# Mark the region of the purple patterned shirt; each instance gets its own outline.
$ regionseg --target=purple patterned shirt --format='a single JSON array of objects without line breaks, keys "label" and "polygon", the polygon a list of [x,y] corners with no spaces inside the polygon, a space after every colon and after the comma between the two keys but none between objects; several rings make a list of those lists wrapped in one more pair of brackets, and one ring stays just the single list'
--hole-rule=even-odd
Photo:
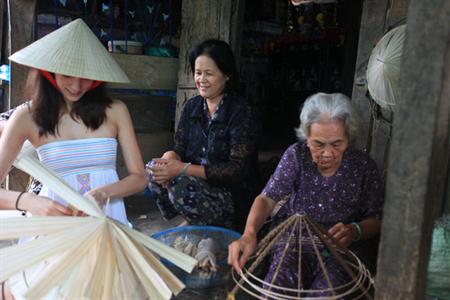
[{"label": "purple patterned shirt", "polygon": [[333,176],[325,177],[320,174],[307,146],[305,141],[301,141],[290,146],[285,152],[278,165],[276,170],[261,193],[278,202],[288,196],[289,200],[282,209],[284,214],[291,215],[304,212],[327,228],[339,222],[348,223],[355,221],[360,221],[368,217],[374,217],[380,220],[383,201],[382,196],[382,187],[375,162],[366,154],[360,150],[348,149],[344,153],[341,164]]},{"label": "purple patterned shirt", "polygon": [[[275,201],[279,201],[289,197],[289,201],[283,206],[274,218],[274,225],[297,213],[305,213],[324,226],[328,228],[339,222],[348,223],[362,220],[369,217],[381,219],[382,199],[382,188],[375,162],[361,150],[348,149],[344,152],[341,164],[333,176],[325,177],[320,174],[307,146],[305,141],[301,141],[290,146],[285,152],[274,173],[268,182],[262,193]],[[287,252],[282,261],[285,244],[277,242],[272,249],[270,266],[265,278],[265,282],[273,282],[284,287],[296,288],[298,283],[298,251],[297,244]],[[303,267],[302,272],[302,286],[307,289],[320,290],[328,287],[328,282],[325,278],[316,256],[313,252],[304,250],[302,254]],[[375,239],[353,242],[349,247],[372,271],[376,260],[377,243]],[[328,277],[333,287],[340,286],[349,281],[348,276],[333,257],[323,258],[326,262]],[[327,291],[321,291],[313,296],[328,296]],[[281,268],[277,271],[279,264]]]}]

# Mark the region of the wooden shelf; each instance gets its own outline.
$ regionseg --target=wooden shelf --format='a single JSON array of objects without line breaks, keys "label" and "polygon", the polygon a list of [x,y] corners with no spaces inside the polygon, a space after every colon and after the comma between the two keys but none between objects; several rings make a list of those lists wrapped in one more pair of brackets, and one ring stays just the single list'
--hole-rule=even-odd
[{"label": "wooden shelf", "polygon": [[158,57],[143,55],[131,55],[127,54],[111,53],[116,60],[128,76],[132,83],[124,84],[107,84],[107,88],[132,89],[144,89],[167,90],[175,90],[177,87],[178,58]]}]

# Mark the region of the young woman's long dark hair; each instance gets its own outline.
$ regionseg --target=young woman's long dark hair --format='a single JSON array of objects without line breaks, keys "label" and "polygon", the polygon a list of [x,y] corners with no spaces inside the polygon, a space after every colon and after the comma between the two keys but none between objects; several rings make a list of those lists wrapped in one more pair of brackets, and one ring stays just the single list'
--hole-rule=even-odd
[{"label": "young woman's long dark hair", "polygon": [[[32,116],[39,129],[39,136],[58,135],[58,125],[61,115],[62,109],[65,105],[64,99],[61,93],[54,88],[47,79],[46,79],[36,70],[31,70],[25,87],[25,95],[26,99],[32,99]],[[87,92],[77,101],[73,103],[71,114],[72,119],[81,119],[84,124],[90,129],[95,130],[99,128],[106,119],[106,109],[111,106],[112,100],[107,96],[105,86],[102,84],[96,88]]]}]

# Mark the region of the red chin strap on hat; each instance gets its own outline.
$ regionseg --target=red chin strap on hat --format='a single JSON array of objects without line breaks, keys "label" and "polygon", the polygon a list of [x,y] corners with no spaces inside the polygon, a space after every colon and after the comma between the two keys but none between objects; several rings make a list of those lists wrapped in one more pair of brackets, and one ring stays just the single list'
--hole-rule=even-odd
[{"label": "red chin strap on hat", "polygon": [[[60,93],[61,91],[58,85],[57,84],[55,79],[52,73],[49,72],[44,70],[39,70],[40,74],[46,78]],[[94,89],[104,82],[102,81],[94,80],[88,90],[89,91]]]}]

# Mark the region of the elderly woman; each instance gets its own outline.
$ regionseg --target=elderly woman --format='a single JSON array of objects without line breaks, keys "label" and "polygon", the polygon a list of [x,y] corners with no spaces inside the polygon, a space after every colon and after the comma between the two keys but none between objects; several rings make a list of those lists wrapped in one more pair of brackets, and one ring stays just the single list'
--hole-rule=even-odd
[{"label": "elderly woman", "polygon": [[[247,220],[245,231],[241,238],[229,246],[229,262],[238,272],[243,266],[254,250],[257,242],[257,233],[266,219],[271,213],[276,203],[288,196],[289,202],[281,209],[285,217],[299,213],[306,213],[327,229],[340,245],[348,247],[366,262],[371,253],[377,246],[370,242],[380,231],[382,200],[382,189],[375,162],[363,152],[349,147],[351,140],[354,136],[357,128],[354,112],[348,98],[342,94],[329,94],[319,93],[309,97],[305,103],[300,116],[301,126],[296,130],[300,141],[290,146],[285,152],[274,173],[260,195],[256,197]],[[305,268],[309,271],[302,273],[303,288],[318,290],[329,287],[316,258],[305,254],[302,260],[306,260]],[[274,283],[284,287],[296,288],[298,259],[294,249],[283,260],[280,271]],[[338,286],[347,280],[346,275],[334,258],[331,256],[324,259],[333,286]],[[277,245],[272,252],[271,263],[266,279],[267,283],[272,280],[282,252],[282,245]]]},{"label": "elderly woman", "polygon": [[202,42],[192,50],[189,58],[192,72],[199,95],[188,100],[182,113],[174,139],[174,149],[164,153],[160,159],[155,159],[149,164],[150,174],[149,190],[166,220],[180,214],[190,225],[211,225],[231,227],[242,230],[253,199],[257,195],[256,152],[259,128],[255,112],[236,92],[237,82],[237,72],[233,53],[230,46],[225,41],[210,39]]}]

